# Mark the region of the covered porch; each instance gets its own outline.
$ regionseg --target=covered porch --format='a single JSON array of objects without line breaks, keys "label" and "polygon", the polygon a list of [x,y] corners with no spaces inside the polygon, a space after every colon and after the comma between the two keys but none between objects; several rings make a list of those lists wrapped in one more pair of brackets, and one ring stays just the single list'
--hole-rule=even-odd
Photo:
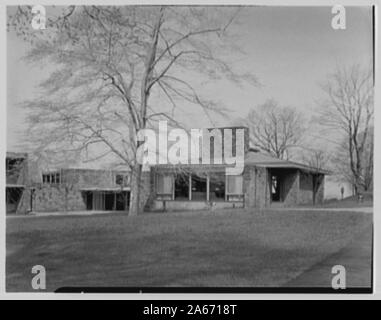
[{"label": "covered porch", "polygon": [[324,175],[318,171],[310,170],[306,170],[305,168],[275,167],[271,167],[267,169],[268,171],[268,178],[270,198],[269,198],[271,207],[284,207],[305,204],[309,204],[314,205],[323,202],[324,182]]}]

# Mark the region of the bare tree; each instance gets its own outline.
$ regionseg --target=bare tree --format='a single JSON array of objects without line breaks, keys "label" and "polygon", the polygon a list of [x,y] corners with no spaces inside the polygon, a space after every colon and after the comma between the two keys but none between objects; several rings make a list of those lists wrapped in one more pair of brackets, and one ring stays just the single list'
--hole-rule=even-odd
[{"label": "bare tree", "polygon": [[[362,166],[361,175],[360,186],[356,185],[356,181],[355,176],[351,170],[351,166],[348,155],[348,142],[346,139],[336,148],[336,152],[333,161],[335,170],[339,175],[342,179],[351,185],[355,193],[362,191],[367,191],[372,190],[373,186],[373,161],[374,145],[373,128],[370,128],[368,135],[367,141],[365,144],[364,149],[362,153]],[[360,139],[363,137],[360,135]]]},{"label": "bare tree", "polygon": [[302,157],[304,163],[313,168],[315,168],[319,170],[323,169],[327,169],[327,168],[329,161],[329,157],[325,150],[317,149],[309,149],[305,151]]},{"label": "bare tree", "polygon": [[373,176],[373,75],[372,70],[363,68],[358,65],[354,65],[348,68],[339,68],[330,76],[322,87],[327,97],[320,105],[320,123],[326,128],[339,132],[342,136],[344,141],[340,146],[337,151],[340,156],[340,162],[341,167],[340,171],[344,177],[354,185],[355,193],[368,190]]},{"label": "bare tree", "polygon": [[301,113],[294,108],[290,107],[281,107],[273,100],[269,100],[255,109],[250,111],[248,115],[243,121],[244,124],[250,128],[250,141],[253,146],[280,159],[288,159],[290,156],[290,150],[295,147],[300,146],[303,137],[304,127],[304,119]]},{"label": "bare tree", "polygon": [[217,57],[214,52],[228,46],[226,32],[237,13],[237,8],[219,8],[155,6],[151,7],[127,6],[68,6],[53,18],[48,18],[45,30],[32,30],[30,26],[31,16],[31,6],[18,7],[17,12],[9,17],[9,27],[14,28],[19,35],[32,44],[27,59],[34,63],[50,64],[54,69],[50,76],[41,86],[43,94],[40,98],[25,104],[30,111],[31,131],[27,134],[37,142],[38,152],[87,152],[93,154],[102,149],[94,146],[101,144],[106,147],[91,158],[96,159],[112,154],[117,156],[132,171],[130,215],[134,215],[141,211],[142,204],[139,198],[142,178],[142,166],[139,160],[137,135],[140,130],[154,125],[157,120],[162,119],[178,124],[173,110],[196,105],[211,119],[211,113],[224,111],[215,101],[205,99],[199,95],[195,86],[187,75],[191,73],[198,73],[198,82],[202,77],[212,80],[227,78],[236,84],[247,83],[257,84],[255,77],[249,74],[236,74],[224,60]]}]

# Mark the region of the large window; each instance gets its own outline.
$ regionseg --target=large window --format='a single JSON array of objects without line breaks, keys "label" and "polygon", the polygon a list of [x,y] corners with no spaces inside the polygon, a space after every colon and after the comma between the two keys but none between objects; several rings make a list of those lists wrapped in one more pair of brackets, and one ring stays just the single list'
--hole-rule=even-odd
[{"label": "large window", "polygon": [[119,211],[123,211],[128,209],[129,205],[130,192],[128,191],[117,192],[103,191],[84,191],[82,193],[83,199],[86,205],[86,210],[109,211],[117,210]]},{"label": "large window", "polygon": [[207,180],[206,175],[200,174],[192,174],[191,185],[192,192],[191,193],[191,200],[198,201],[203,201],[207,200],[206,192],[207,190]]},{"label": "large window", "polygon": [[187,174],[177,174],[175,177],[175,199],[178,200],[189,200],[189,175]]},{"label": "large window", "polygon": [[172,175],[168,174],[156,174],[156,193],[159,200],[208,201],[214,202],[219,201],[243,201],[243,179],[242,175],[236,176],[227,176],[222,172],[218,173],[197,173],[190,174],[182,173]]},{"label": "large window", "polygon": [[209,175],[209,200],[213,202],[220,201],[225,201],[225,183],[226,177],[224,173],[212,173],[210,174]]},{"label": "large window", "polygon": [[232,175],[228,175],[227,178],[227,182],[228,186],[227,190],[226,197],[228,201],[234,201],[241,200],[243,197],[243,176],[241,175],[236,176]]},{"label": "large window", "polygon": [[23,159],[8,159],[7,157],[6,162],[6,170],[7,172],[11,172],[20,170],[21,165],[23,161]]},{"label": "large window", "polygon": [[129,186],[130,182],[130,175],[128,174],[116,174],[115,177],[115,184],[119,185],[120,186],[125,186],[123,187]]},{"label": "large window", "polygon": [[172,195],[173,191],[173,176],[168,174],[161,174],[157,175],[156,188],[157,186],[157,194],[160,195]]}]

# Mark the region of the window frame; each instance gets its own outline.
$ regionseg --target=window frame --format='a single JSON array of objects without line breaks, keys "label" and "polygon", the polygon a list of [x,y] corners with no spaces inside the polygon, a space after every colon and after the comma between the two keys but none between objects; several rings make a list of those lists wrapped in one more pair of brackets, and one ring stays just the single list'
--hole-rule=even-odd
[{"label": "window frame", "polygon": [[[244,189],[243,187],[244,181],[242,173],[241,175],[226,175],[226,182],[225,197],[225,201],[229,202],[233,202],[242,201],[244,197]],[[229,177],[239,178],[241,181],[240,187],[241,191],[239,192],[229,192]]]},{"label": "window frame", "polygon": [[[174,175],[169,173],[158,173],[157,172],[155,181],[156,195],[159,196],[171,196],[172,201],[173,200],[174,192]],[[159,176],[163,177],[161,178],[169,177],[171,182],[171,188],[170,192],[160,192],[159,187]]]},{"label": "window frame", "polygon": [[56,171],[52,172],[43,172],[42,175],[42,183],[45,184],[53,185],[57,185],[61,184],[61,174],[59,171]]}]

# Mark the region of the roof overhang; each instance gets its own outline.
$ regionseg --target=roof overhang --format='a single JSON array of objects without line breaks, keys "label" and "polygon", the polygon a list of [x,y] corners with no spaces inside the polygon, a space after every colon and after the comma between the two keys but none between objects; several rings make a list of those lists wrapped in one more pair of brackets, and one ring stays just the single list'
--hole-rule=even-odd
[{"label": "roof overhang", "polygon": [[306,172],[318,174],[323,174],[328,175],[332,174],[332,172],[328,170],[315,168],[295,163],[290,162],[288,163],[261,163],[253,164],[254,166],[263,167],[271,169],[298,169]]},{"label": "roof overhang", "polygon": [[25,185],[15,184],[6,184],[6,188],[23,188],[27,187]]}]

